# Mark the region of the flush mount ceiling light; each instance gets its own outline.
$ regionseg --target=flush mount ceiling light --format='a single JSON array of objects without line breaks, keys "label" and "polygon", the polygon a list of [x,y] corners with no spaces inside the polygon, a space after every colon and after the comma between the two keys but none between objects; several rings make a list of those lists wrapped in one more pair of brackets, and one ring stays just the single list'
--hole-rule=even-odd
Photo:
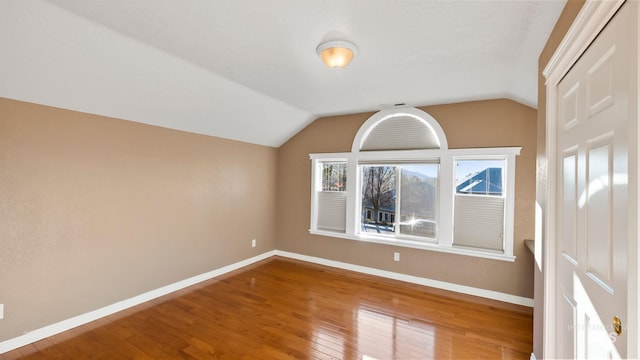
[{"label": "flush mount ceiling light", "polygon": [[339,69],[348,65],[354,56],[358,48],[353,43],[342,40],[333,40],[321,43],[317,48],[316,51],[318,55],[327,66],[334,69]]}]

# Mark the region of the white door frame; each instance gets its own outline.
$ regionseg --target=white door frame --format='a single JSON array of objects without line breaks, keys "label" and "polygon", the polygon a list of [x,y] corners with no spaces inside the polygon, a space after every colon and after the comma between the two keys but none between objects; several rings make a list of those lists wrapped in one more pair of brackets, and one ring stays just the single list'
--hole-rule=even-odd
[{"label": "white door frame", "polygon": [[[557,273],[556,264],[556,199],[557,183],[556,158],[557,150],[556,146],[557,106],[557,87],[564,76],[623,4],[624,0],[609,1],[587,0],[573,23],[543,71],[546,81],[546,140],[547,181],[546,210],[544,216],[545,229],[543,235],[543,267],[544,287],[543,358],[557,358],[557,344],[556,323],[557,319],[556,298]],[[640,358],[640,345],[637,340],[640,334],[638,330],[640,319],[638,312],[638,248],[637,241],[629,241],[628,275],[629,279],[627,319],[625,323],[631,325],[627,328],[628,350],[626,355],[630,358]],[[638,203],[639,179],[631,175],[637,173],[638,165],[638,145],[636,141],[629,144],[629,191],[631,208],[636,210]],[[630,223],[630,239],[637,239],[638,213],[634,213]],[[637,105],[629,115],[638,119],[637,107],[639,92],[637,88],[630,95]],[[638,139],[638,127],[633,125],[628,129],[636,133],[635,138]],[[634,74],[637,80],[640,64]],[[640,16],[640,10],[636,10],[636,16]]]}]

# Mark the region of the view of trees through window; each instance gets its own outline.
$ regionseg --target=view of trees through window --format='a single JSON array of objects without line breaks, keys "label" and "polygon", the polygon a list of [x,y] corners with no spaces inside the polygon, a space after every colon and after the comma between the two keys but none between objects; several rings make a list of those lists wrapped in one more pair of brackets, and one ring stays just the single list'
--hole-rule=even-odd
[{"label": "view of trees through window", "polygon": [[322,164],[322,191],[346,191],[347,173],[347,162],[326,162]]},{"label": "view of trees through window", "polygon": [[362,231],[388,235],[400,234],[425,238],[435,238],[437,231],[437,181],[439,164],[425,164],[371,165],[361,166],[362,182],[362,194],[361,217]]}]

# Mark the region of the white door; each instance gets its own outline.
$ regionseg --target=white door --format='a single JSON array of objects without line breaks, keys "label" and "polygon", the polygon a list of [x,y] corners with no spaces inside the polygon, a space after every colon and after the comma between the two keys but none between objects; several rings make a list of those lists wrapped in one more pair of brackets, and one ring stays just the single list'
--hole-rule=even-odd
[{"label": "white door", "polygon": [[[632,19],[631,4],[625,4],[558,85],[557,159],[557,257],[558,283],[557,293],[558,355],[564,358],[588,358],[605,359],[626,357],[627,339],[624,327],[627,315],[627,285],[628,203],[628,180],[629,125],[630,119],[629,96],[633,78],[629,72],[631,65],[628,60],[633,45],[628,36]],[[614,317],[622,322],[622,332],[617,335]]]}]

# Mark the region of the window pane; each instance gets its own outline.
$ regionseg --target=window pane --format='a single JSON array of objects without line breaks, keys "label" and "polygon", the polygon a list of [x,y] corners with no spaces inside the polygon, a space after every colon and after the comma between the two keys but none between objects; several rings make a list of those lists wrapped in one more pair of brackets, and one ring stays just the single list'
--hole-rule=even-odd
[{"label": "window pane", "polygon": [[435,238],[437,233],[437,194],[438,164],[400,164],[402,165],[362,166],[362,189],[361,228],[363,232],[393,236],[414,236],[422,238]]},{"label": "window pane", "polygon": [[439,164],[420,164],[416,165],[401,165],[400,186],[400,200],[399,204],[400,210],[400,217],[399,230],[400,234],[423,237],[435,238],[437,234],[437,201],[438,199],[437,184]]},{"label": "window pane", "polygon": [[482,195],[503,196],[504,192],[503,185],[503,178],[504,160],[492,160],[483,159],[479,160],[460,160],[456,161],[456,194],[473,194]]},{"label": "window pane", "polygon": [[454,207],[454,235],[453,244],[457,245],[501,251],[503,250],[504,212],[505,201],[504,194],[503,179],[505,160],[496,160],[479,159],[475,160],[456,160],[456,191]]},{"label": "window pane", "polygon": [[391,214],[395,219],[396,203],[396,168],[393,166],[362,166],[362,216],[361,223],[363,232],[370,232],[382,234],[394,234],[394,225],[391,220]]},{"label": "window pane", "polygon": [[322,191],[346,191],[347,171],[347,162],[323,162],[322,165]]}]

